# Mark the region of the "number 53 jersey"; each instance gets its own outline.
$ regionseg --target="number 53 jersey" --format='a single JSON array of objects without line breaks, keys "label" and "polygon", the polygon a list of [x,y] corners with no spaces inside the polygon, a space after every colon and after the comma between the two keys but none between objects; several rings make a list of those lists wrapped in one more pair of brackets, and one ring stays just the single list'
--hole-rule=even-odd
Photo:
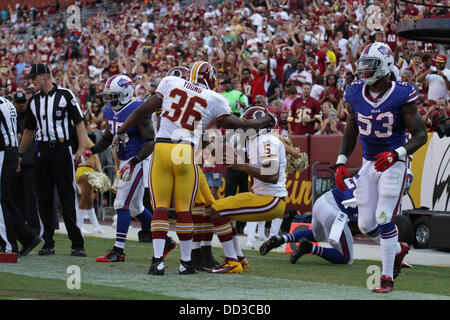
[{"label": "number 53 jersey", "polygon": [[405,144],[406,142],[405,126],[401,109],[403,105],[416,102],[418,94],[412,85],[406,82],[398,81],[392,82],[391,86],[385,94],[378,98],[374,98],[370,95],[368,86],[362,81],[356,80],[346,88],[344,95],[344,99],[352,108],[359,131],[363,157],[367,160],[371,161],[375,161],[374,156],[382,152],[393,150]]},{"label": "number 53 jersey", "polygon": [[199,135],[207,128],[210,122],[220,118],[231,114],[231,109],[229,101],[219,94],[213,91],[197,85],[178,77],[169,76],[162,79],[157,87],[156,92],[162,99],[162,104],[160,128],[155,138],[167,138],[186,141],[196,144],[200,136],[194,137],[194,131],[201,124]]}]

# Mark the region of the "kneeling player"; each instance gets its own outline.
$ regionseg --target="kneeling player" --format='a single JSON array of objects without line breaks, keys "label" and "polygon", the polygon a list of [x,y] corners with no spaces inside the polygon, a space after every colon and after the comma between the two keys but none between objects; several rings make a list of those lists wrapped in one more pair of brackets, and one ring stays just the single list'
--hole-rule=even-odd
[{"label": "kneeling player", "polygon": [[[250,136],[246,147],[250,164],[234,164],[229,167],[245,172],[251,176],[253,193],[247,192],[217,200],[212,204],[210,213],[212,222],[225,254],[225,262],[209,271],[213,273],[242,273],[249,265],[238,244],[237,234],[233,230],[230,221],[235,220],[246,222],[251,221],[263,221],[270,220],[280,217],[284,212],[286,204],[285,199],[287,195],[285,169],[286,171],[286,153],[283,143],[276,137],[269,132],[265,131],[257,135]],[[261,118],[267,113],[266,109],[259,107],[251,107],[244,113],[243,118],[248,120]]]}]

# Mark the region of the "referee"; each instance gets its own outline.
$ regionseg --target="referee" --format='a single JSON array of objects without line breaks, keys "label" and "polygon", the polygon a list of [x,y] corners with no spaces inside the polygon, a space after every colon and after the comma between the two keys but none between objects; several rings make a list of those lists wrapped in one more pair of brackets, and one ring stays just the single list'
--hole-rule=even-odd
[{"label": "referee", "polygon": [[79,227],[76,223],[76,204],[77,200],[76,193],[75,168],[69,133],[74,125],[79,143],[78,149],[75,155],[75,160],[78,161],[83,151],[89,147],[86,130],[84,125],[82,112],[76,98],[71,90],[57,86],[52,80],[49,68],[44,63],[32,64],[29,74],[25,77],[32,80],[37,91],[28,101],[25,119],[25,128],[19,148],[19,157],[17,170],[21,170],[20,164],[25,151],[35,136],[37,143],[37,149],[35,166],[36,172],[36,183],[39,213],[44,227],[43,239],[44,245],[38,254],[43,256],[54,255],[54,209],[53,205],[55,184],[62,209],[62,213],[69,238],[72,242],[71,255],[85,257],[84,244],[84,239]]},{"label": "referee", "polygon": [[[13,183],[18,158],[17,119],[17,114],[16,109],[13,104],[3,97],[0,97],[0,235],[5,243],[5,252],[17,252],[21,255],[26,255],[42,241],[26,224],[13,200]],[[22,250],[18,252],[17,239],[24,245]]]}]

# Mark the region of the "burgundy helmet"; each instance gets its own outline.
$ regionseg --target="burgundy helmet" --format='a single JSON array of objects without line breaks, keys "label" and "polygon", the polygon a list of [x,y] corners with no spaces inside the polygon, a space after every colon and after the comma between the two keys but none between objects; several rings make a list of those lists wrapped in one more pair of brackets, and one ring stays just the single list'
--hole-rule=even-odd
[{"label": "burgundy helmet", "polygon": [[202,85],[211,90],[215,90],[217,86],[217,78],[215,69],[207,62],[202,61],[198,61],[191,65],[189,69],[189,81],[193,83]]},{"label": "burgundy helmet", "polygon": [[176,67],[172,67],[167,73],[166,76],[172,76],[179,77],[185,80],[188,80],[189,76],[189,70],[187,67],[179,66],[174,66]]},{"label": "burgundy helmet", "polygon": [[246,120],[259,119],[263,117],[267,114],[269,113],[267,109],[262,107],[256,106],[252,107],[251,107],[245,110],[244,114],[241,116]]}]

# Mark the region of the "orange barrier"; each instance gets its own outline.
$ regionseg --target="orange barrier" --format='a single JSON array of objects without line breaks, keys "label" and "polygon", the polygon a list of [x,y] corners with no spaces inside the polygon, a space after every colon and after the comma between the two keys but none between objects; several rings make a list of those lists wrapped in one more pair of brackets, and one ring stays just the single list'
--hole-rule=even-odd
[{"label": "orange barrier", "polygon": [[[306,229],[308,229],[312,230],[312,225],[309,223],[303,223],[293,222],[291,224],[289,233],[294,233],[294,232]],[[292,254],[298,247],[298,242],[294,243],[288,243],[286,244],[285,253],[290,254]],[[313,244],[318,245],[318,243],[316,242],[312,242]]]}]

